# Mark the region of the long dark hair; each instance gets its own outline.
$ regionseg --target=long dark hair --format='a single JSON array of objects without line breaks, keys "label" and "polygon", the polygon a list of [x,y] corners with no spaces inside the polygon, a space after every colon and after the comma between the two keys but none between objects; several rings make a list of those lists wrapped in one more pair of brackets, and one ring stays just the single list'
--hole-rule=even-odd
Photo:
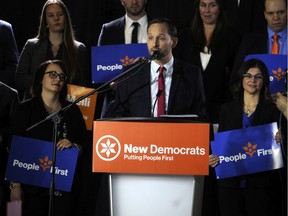
[{"label": "long dark hair", "polygon": [[76,73],[81,71],[80,68],[77,58],[76,49],[76,42],[69,12],[65,4],[60,0],[47,0],[42,9],[41,15],[40,18],[40,22],[37,36],[35,37],[40,40],[39,41],[39,42],[44,39],[48,39],[49,37],[49,29],[47,28],[47,24],[46,15],[45,15],[47,7],[53,4],[56,4],[60,6],[64,15],[65,19],[65,21],[63,33],[63,41],[66,49],[67,59],[60,59],[64,61],[67,68],[68,83],[72,83],[79,80],[77,80],[79,76],[83,76],[80,74],[76,74]]},{"label": "long dark hair", "polygon": [[[220,10],[215,29],[214,30],[212,35],[211,40],[208,46],[208,50],[213,52],[213,51],[220,43],[218,41],[223,40],[223,36],[226,35],[228,29],[228,25],[227,16],[225,12],[222,0],[216,0],[216,4],[217,3]],[[200,0],[195,0],[194,4],[195,12],[191,27],[192,37],[193,35],[194,40],[198,42],[198,49],[203,52],[205,45],[206,47],[206,38],[204,33],[204,29],[203,22],[201,18],[199,8],[200,4]]]},{"label": "long dark hair", "polygon": [[253,58],[244,62],[238,71],[236,78],[236,81],[232,91],[234,98],[238,100],[243,100],[244,89],[242,84],[243,80],[243,74],[247,73],[249,69],[256,67],[257,68],[261,71],[263,78],[263,85],[261,89],[260,94],[259,101],[271,101],[271,97],[269,85],[270,84],[269,73],[267,68],[263,61]]},{"label": "long dark hair", "polygon": [[[62,61],[58,60],[49,60],[40,64],[34,75],[33,83],[31,91],[32,97],[39,96],[41,95],[42,89],[42,81],[45,74],[46,68],[47,70],[48,65],[52,64],[56,64],[62,69],[63,73],[67,74],[66,71],[66,67],[64,63]],[[62,100],[66,100],[67,94],[67,85],[66,80],[60,93],[60,99]]]}]

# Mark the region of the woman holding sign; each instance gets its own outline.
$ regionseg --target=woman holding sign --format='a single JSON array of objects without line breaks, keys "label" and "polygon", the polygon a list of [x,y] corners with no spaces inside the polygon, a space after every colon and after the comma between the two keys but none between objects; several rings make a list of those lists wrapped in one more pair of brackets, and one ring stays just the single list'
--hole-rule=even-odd
[{"label": "woman holding sign", "polygon": [[[238,72],[237,81],[237,87],[234,92],[234,100],[221,106],[219,128],[219,132],[251,127],[276,122],[278,122],[280,114],[278,109],[271,99],[269,88],[269,74],[265,65],[262,61],[255,59],[251,59],[244,63]],[[281,203],[281,183],[280,170],[267,171],[227,178],[218,179],[218,194],[221,216],[246,216],[251,215],[272,216],[280,215]],[[212,155],[210,157],[209,164],[211,167],[220,166],[218,156]]]},{"label": "woman holding sign", "polygon": [[[34,82],[32,88],[32,98],[21,103],[18,107],[12,120],[12,134],[14,135],[46,141],[53,141],[53,131],[54,125],[52,119],[46,119],[51,114],[60,110],[70,104],[66,100],[67,90],[66,77],[67,79],[65,64],[59,60],[49,60],[40,65],[34,76]],[[74,105],[67,110],[59,113],[61,119],[58,125],[58,129],[56,145],[56,158],[58,150],[65,151],[71,148],[79,148],[84,142],[84,138],[86,129],[84,120],[78,107]],[[50,196],[49,189],[26,184],[14,183],[10,184],[11,193],[10,195],[11,201],[22,200],[23,208],[23,216],[43,215],[47,215],[49,211],[49,200]],[[80,190],[79,179],[75,175],[71,192],[55,191],[53,205],[53,215],[65,216],[66,215],[76,215],[80,204],[79,196]],[[28,128],[45,119],[45,121],[38,125],[27,131]],[[46,162],[51,165],[52,159],[51,157]]]}]

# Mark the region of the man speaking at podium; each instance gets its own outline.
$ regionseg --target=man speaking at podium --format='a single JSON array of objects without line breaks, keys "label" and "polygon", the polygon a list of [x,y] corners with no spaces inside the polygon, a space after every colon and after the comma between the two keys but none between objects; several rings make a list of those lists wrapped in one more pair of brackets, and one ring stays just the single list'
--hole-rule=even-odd
[{"label": "man speaking at podium", "polygon": [[174,58],[172,52],[173,48],[177,45],[178,40],[177,35],[177,30],[175,26],[170,20],[163,18],[153,19],[148,25],[147,32],[147,42],[148,50],[151,56],[150,61],[144,60],[144,62],[134,69],[118,80],[115,100],[110,103],[103,117],[105,118],[118,117],[159,117],[162,115],[172,115],[195,114],[199,116],[201,120],[207,120],[206,115],[206,104],[202,80],[202,76],[199,69],[192,65]]}]

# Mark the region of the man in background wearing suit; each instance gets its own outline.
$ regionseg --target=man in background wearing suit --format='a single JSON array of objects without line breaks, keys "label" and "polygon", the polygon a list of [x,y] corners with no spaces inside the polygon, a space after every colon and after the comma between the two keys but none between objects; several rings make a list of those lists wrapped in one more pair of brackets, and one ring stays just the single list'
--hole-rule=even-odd
[{"label": "man in background wearing suit", "polygon": [[11,24],[5,21],[1,20],[0,21],[0,81],[12,87],[14,87],[14,78],[15,72],[18,62],[18,50],[13,31],[12,26]]},{"label": "man in background wearing suit", "polygon": [[137,43],[145,43],[147,40],[147,31],[146,33],[148,23],[148,19],[145,11],[145,7],[148,0],[120,0],[125,9],[126,13],[124,16],[112,21],[108,23],[103,24],[98,40],[98,46],[104,45],[121,44],[128,44],[132,43],[132,32],[135,27],[134,27],[133,23],[136,22],[138,23],[138,32]]},{"label": "man in background wearing suit", "polygon": [[[250,34],[245,35],[239,48],[238,52],[233,70],[233,75],[237,73],[238,70],[243,63],[246,56],[252,54],[272,54],[272,45],[274,40],[273,36],[276,32],[279,36],[278,39],[279,45],[278,54],[287,55],[287,0],[264,0],[264,15],[267,22],[267,27],[261,31],[254,32]],[[234,80],[232,76],[231,83],[233,86]]]},{"label": "man in background wearing suit", "polygon": [[[147,15],[145,11],[145,7],[148,0],[120,0],[125,9],[126,13],[124,16],[103,25],[98,40],[98,46],[107,45],[121,44],[142,43],[147,43],[147,30],[148,20]],[[110,84],[110,90],[106,92],[102,107],[102,111],[101,116],[102,116],[106,109],[108,104],[114,99],[115,95],[115,89],[116,87],[114,82]],[[136,31],[136,39],[133,40],[133,30]]]},{"label": "man in background wearing suit", "polygon": [[161,93],[165,95],[165,109],[164,114],[172,114],[176,115],[187,114],[196,114],[205,119],[206,117],[205,97],[200,69],[192,65],[174,58],[172,54],[172,49],[176,46],[178,41],[177,34],[177,30],[175,26],[170,20],[158,18],[151,21],[148,26],[147,35],[147,45],[150,56],[158,52],[156,59],[133,70],[128,74],[129,78],[118,81],[115,100],[110,104],[104,117],[147,117],[156,116],[157,105],[153,106],[159,95],[158,84],[159,67],[164,65],[164,76],[165,90]]}]

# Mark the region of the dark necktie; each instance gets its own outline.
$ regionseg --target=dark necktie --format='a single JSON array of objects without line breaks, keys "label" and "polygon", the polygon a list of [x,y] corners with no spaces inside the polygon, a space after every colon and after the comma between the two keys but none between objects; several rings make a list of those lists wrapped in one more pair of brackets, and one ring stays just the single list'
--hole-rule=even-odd
[{"label": "dark necktie", "polygon": [[165,67],[161,66],[160,66],[158,70],[159,71],[158,82],[158,92],[161,91],[161,93],[158,99],[157,106],[157,116],[160,117],[160,116],[165,114],[165,82],[163,74],[165,70]]},{"label": "dark necktie", "polygon": [[274,34],[273,37],[272,51],[270,52],[273,54],[278,54],[279,47],[278,40],[279,37],[278,34]]},{"label": "dark necktie", "polygon": [[132,39],[131,43],[138,43],[138,31],[139,23],[137,22],[133,22],[132,24],[134,27],[132,31]]}]

